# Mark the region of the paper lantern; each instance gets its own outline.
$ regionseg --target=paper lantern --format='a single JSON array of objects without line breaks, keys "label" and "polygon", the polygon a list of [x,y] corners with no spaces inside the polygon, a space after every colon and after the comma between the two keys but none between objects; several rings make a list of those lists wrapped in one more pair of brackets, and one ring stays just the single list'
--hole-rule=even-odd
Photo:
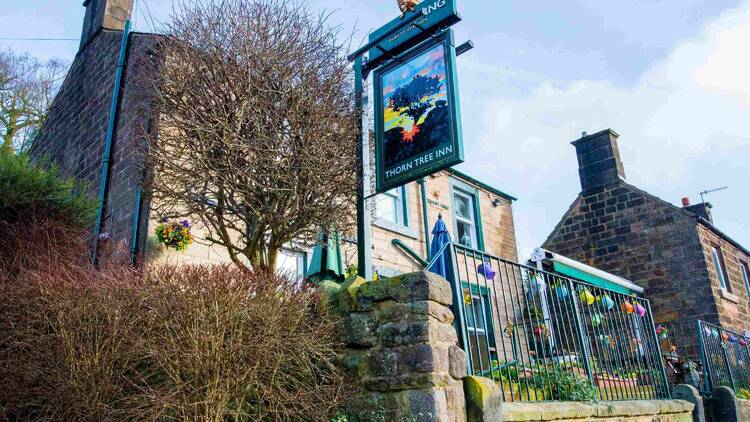
[{"label": "paper lantern", "polygon": [[559,285],[555,290],[556,294],[559,299],[566,299],[569,295],[569,291],[567,287],[563,285]]},{"label": "paper lantern", "polygon": [[728,341],[729,339],[729,335],[727,333],[723,332],[721,334],[722,341]]},{"label": "paper lantern", "polygon": [[533,276],[526,282],[527,288],[527,293],[530,295],[534,295],[546,289],[546,284],[544,281],[540,280]]},{"label": "paper lantern", "polygon": [[593,327],[596,327],[602,324],[603,318],[601,314],[597,312],[598,313],[594,313],[591,317],[591,322]]},{"label": "paper lantern", "polygon": [[646,309],[638,303],[636,303],[635,306],[635,313],[642,317],[645,316],[646,313]]},{"label": "paper lantern", "polygon": [[731,343],[737,343],[738,339],[734,335],[730,335],[728,341]]},{"label": "paper lantern", "polygon": [[660,323],[659,325],[657,325],[655,329],[657,334],[661,334],[665,329]]},{"label": "paper lantern", "polygon": [[717,338],[719,337],[719,333],[718,330],[714,329],[711,329],[711,333],[712,337]]},{"label": "paper lantern", "polygon": [[748,344],[748,343],[744,338],[740,338],[742,339],[739,339],[739,342],[741,346],[747,346]]},{"label": "paper lantern", "polygon": [[601,298],[601,302],[604,307],[608,310],[612,310],[615,305],[615,303],[608,295],[605,295]]},{"label": "paper lantern", "polygon": [[635,308],[632,304],[627,301],[626,301],[621,304],[621,308],[623,311],[624,312],[628,314],[632,314],[635,310]]},{"label": "paper lantern", "polygon": [[595,302],[596,298],[595,297],[588,289],[585,289],[580,292],[579,296],[582,302],[586,303],[587,305],[591,305]]},{"label": "paper lantern", "polygon": [[478,274],[481,275],[487,279],[494,279],[496,273],[489,263],[485,262],[485,263],[481,264],[477,269]]},{"label": "paper lantern", "polygon": [[709,327],[705,327],[704,325],[703,329],[706,337],[707,336],[711,336],[712,335],[712,331]]}]

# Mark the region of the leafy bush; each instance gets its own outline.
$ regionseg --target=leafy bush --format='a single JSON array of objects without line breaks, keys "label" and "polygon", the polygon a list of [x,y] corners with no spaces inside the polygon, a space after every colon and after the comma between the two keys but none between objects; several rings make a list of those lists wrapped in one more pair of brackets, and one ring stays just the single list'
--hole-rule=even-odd
[{"label": "leafy bush", "polygon": [[85,188],[82,184],[71,179],[61,178],[56,168],[32,164],[26,155],[16,155],[0,152],[0,207],[0,222],[12,224],[20,220],[28,221],[42,217],[50,218],[64,224],[70,224],[80,227],[86,227],[93,223],[95,213],[96,203],[85,196]]},{"label": "leafy bush", "polygon": [[45,268],[23,271],[18,278],[0,283],[0,380],[0,413],[12,419],[101,420],[325,420],[342,400],[342,377],[334,362],[338,360],[337,320],[329,314],[316,293],[268,273],[250,273],[226,267],[166,267],[140,272],[128,266],[112,266],[98,271],[82,266],[58,262],[52,273]]},{"label": "leafy bush", "polygon": [[596,390],[589,381],[578,373],[571,370],[562,368],[556,366],[547,369],[547,371],[539,371],[533,376],[534,384],[539,388],[544,388],[552,385],[551,394],[553,400],[562,401],[592,401],[596,399]]}]

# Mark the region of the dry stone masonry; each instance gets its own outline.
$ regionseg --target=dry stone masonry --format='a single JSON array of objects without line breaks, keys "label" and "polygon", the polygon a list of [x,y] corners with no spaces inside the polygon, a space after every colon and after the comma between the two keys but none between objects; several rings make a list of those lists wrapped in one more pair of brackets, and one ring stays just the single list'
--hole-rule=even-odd
[{"label": "dry stone masonry", "polygon": [[356,279],[349,280],[338,295],[339,309],[346,313],[344,328],[348,347],[346,364],[361,389],[353,417],[354,420],[466,421],[463,385],[462,380],[467,375],[466,354],[458,347],[456,332],[452,325],[453,315],[449,307],[452,302],[452,293],[447,281],[429,272],[417,272],[373,282]]}]

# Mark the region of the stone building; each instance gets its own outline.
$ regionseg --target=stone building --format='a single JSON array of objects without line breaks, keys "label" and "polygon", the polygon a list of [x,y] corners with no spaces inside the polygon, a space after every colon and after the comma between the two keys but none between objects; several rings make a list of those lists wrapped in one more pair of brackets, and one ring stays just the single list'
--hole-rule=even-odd
[{"label": "stone building", "polygon": [[750,292],[749,275],[750,251],[713,225],[710,203],[690,205],[686,200],[681,208],[627,183],[618,148],[618,134],[609,129],[572,141],[577,153],[582,190],[543,245],[544,248],[626,278],[645,288],[645,296],[650,299],[657,322],[700,319],[742,332],[750,329]]},{"label": "stone building", "polygon": [[[159,250],[153,237],[155,225],[162,217],[151,212],[147,201],[141,198],[139,190],[143,174],[139,152],[143,145],[145,133],[158,133],[158,117],[150,111],[148,99],[139,83],[154,71],[143,58],[156,54],[155,47],[161,35],[132,32],[123,37],[126,22],[132,12],[133,0],[86,0],[83,5],[86,9],[79,51],[31,151],[35,159],[47,158],[59,167],[63,175],[88,181],[90,197],[97,198],[103,190],[104,203],[100,233],[112,245],[124,245],[132,255],[145,255],[160,262],[224,263],[230,260],[224,249],[194,243],[183,253]],[[430,230],[441,213],[455,238],[472,247],[511,260],[516,260],[516,245],[511,204],[515,198],[459,172],[443,171],[426,179],[427,221]],[[426,259],[424,224],[420,185],[413,183],[375,198],[373,231],[373,269],[383,276],[420,269],[420,263],[405,248]],[[308,265],[309,251],[290,244],[279,259],[279,267],[303,277]],[[112,138],[108,170],[103,172],[106,138]],[[351,246],[346,248],[347,264],[356,264],[356,252],[352,253]],[[117,81],[118,62],[122,54],[122,77]],[[204,234],[199,227],[193,227],[193,233],[198,239]],[[402,246],[394,246],[393,239],[398,239]],[[115,85],[119,82],[118,91],[115,96]]]},{"label": "stone building", "polygon": [[[127,40],[117,105],[112,107],[113,89],[123,42],[123,29],[132,7],[133,0],[87,0],[84,4],[86,11],[79,50],[31,150],[32,157],[36,159],[46,158],[58,166],[62,175],[87,181],[90,196],[96,198],[101,190],[102,166],[106,138],[111,124],[111,151],[108,175],[105,185],[104,207],[101,232],[114,239],[136,240],[142,247],[145,241],[145,224],[140,229],[140,236],[133,235],[133,218],[138,202],[137,192],[141,176],[137,153],[143,141],[143,131],[150,123],[148,106],[137,90],[138,77],[149,71],[144,60],[145,55],[150,54],[160,36],[153,34],[131,33]],[[146,218],[148,214],[144,208],[141,217]]]}]

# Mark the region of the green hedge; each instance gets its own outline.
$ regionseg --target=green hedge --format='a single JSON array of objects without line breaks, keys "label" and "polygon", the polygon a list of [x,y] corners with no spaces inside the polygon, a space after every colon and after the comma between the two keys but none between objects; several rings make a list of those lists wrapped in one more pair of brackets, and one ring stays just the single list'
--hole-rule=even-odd
[{"label": "green hedge", "polygon": [[38,165],[32,164],[26,154],[16,155],[0,152],[0,218],[0,222],[11,223],[17,223],[27,217],[47,217],[67,223],[82,227],[89,227],[93,222],[96,209],[96,201],[87,198],[85,185],[72,179],[61,177],[58,170],[55,166],[47,166],[43,163]]}]

